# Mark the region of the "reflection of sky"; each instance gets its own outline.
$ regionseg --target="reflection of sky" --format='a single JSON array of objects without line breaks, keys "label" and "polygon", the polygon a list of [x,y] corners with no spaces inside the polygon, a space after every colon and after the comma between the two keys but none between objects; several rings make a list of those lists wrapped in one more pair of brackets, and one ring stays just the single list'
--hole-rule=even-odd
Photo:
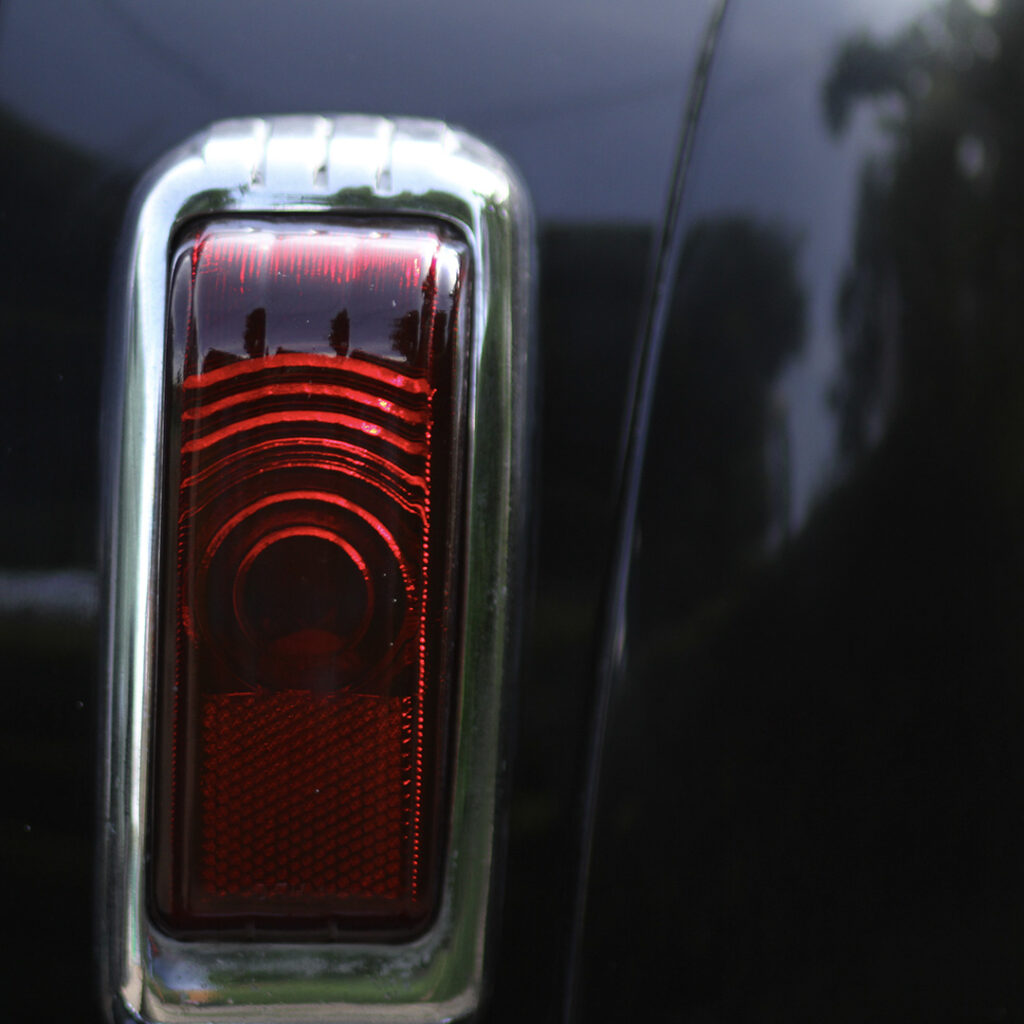
[{"label": "reflection of sky", "polygon": [[660,212],[685,92],[712,0],[680,3],[675,0],[518,0],[511,4],[458,0],[437,4],[398,3],[393,0],[277,0],[148,2],[123,0],[65,3],[60,0],[7,0],[0,8],[0,102],[71,141],[103,153],[136,170],[208,122],[226,116],[333,110],[440,117],[474,130],[509,153],[530,182],[540,215],[566,220],[601,212],[603,220],[652,219]]},{"label": "reflection of sky", "polygon": [[[113,0],[68,4],[56,0],[9,0],[0,7],[0,102],[31,120],[136,172],[170,146],[211,120],[225,116],[332,108],[441,117],[466,126],[504,149],[523,170],[542,218],[653,221],[660,214],[687,84],[712,1],[645,0],[639,5],[613,0],[519,0],[514,4],[482,4],[477,0],[417,5],[389,0],[316,0],[228,2]],[[810,297],[806,347],[779,387],[789,419],[793,517],[799,521],[832,462],[835,428],[826,398],[838,370],[834,315],[836,287],[848,256],[857,177],[863,153],[881,143],[868,114],[862,114],[839,141],[826,135],[819,93],[839,41],[865,28],[880,36],[899,30],[928,0],[732,0],[721,51],[716,61],[688,195],[690,215],[748,211],[800,238],[801,272]]]},{"label": "reflection of sky", "polygon": [[828,134],[822,114],[821,89],[841,41],[866,30],[884,39],[924,8],[922,0],[773,0],[766,2],[739,0],[731,7],[703,115],[702,132],[689,183],[690,217],[737,212],[780,227],[799,241],[800,276],[808,297],[805,349],[779,383],[780,400],[788,412],[791,474],[791,525],[796,526],[805,515],[817,488],[825,482],[835,459],[835,424],[827,399],[839,371],[835,314],[837,289],[851,252],[858,178],[864,157],[885,144],[868,112],[856,117],[838,140]]}]

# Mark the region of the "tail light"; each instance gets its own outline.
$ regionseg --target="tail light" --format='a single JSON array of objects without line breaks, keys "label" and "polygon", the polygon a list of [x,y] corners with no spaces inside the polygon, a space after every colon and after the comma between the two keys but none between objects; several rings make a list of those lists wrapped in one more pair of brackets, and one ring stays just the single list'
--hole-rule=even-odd
[{"label": "tail light", "polygon": [[222,124],[169,157],[141,189],[134,209],[115,381],[122,412],[110,509],[110,698],[101,936],[111,1012],[144,1020],[177,1019],[182,1003],[201,1002],[220,1020],[361,1019],[374,1003],[401,1007],[403,1020],[441,1020],[472,1013],[481,988],[500,754],[500,690],[514,652],[515,548],[526,396],[524,305],[529,221],[516,179],[491,151],[442,125],[363,118],[297,118]]},{"label": "tail light", "polygon": [[431,917],[444,812],[442,795],[456,608],[452,586],[459,541],[452,514],[459,504],[459,315],[467,284],[466,247],[449,230],[407,223],[365,225],[227,219],[187,228],[171,260],[169,337],[174,444],[168,446],[164,668],[158,719],[157,798],[153,818],[154,899],[159,921],[176,934],[221,930],[339,934],[410,933]]}]

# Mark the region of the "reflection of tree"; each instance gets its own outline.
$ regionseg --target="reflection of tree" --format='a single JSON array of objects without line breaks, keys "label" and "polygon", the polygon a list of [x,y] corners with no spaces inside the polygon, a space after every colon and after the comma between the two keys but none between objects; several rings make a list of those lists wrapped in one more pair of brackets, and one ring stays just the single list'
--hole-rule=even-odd
[{"label": "reflection of tree", "polygon": [[[836,392],[847,475],[776,559],[729,591],[728,599],[645,651],[645,693],[658,695],[656,710],[628,708],[649,751],[647,777],[683,782],[672,811],[689,826],[686,838],[669,841],[661,892],[680,889],[676,905],[694,998],[722,999],[721,1019],[956,1020],[967,1006],[985,1007],[990,1019],[1024,1020],[1018,964],[1024,951],[1024,745],[1024,291],[1024,1],[1006,0],[992,17],[950,0],[888,43],[852,40],[839,52],[825,88],[826,115],[838,131],[863,103],[875,104],[888,138],[887,151],[868,160],[863,170],[854,242],[837,309],[844,344],[842,376]],[[658,841],[656,810],[643,808],[630,848],[646,849]],[[633,809],[642,778],[625,778],[619,806]],[[657,899],[656,887],[634,898]],[[811,979],[835,979],[817,990]]]},{"label": "reflection of tree", "polygon": [[[853,39],[838,53],[823,96],[829,125],[839,132],[862,105],[876,104],[889,145],[864,164],[850,266],[837,303],[844,350],[836,396],[846,473],[787,544],[745,575],[686,578],[701,556],[727,569],[726,557],[684,552],[663,517],[643,538],[631,607],[627,678],[614,705],[595,855],[588,939],[599,1006],[607,1015],[712,1020],[1024,1021],[1024,871],[1024,266],[1024,0],[1006,0],[990,18],[960,0],[949,0],[888,43]],[[701,590],[675,615],[661,610],[679,581]],[[662,381],[685,380],[686,355],[667,350]],[[681,472],[678,517],[699,477]],[[666,484],[652,477],[647,504],[664,500]],[[673,411],[685,417],[680,399],[651,434],[657,445]],[[656,454],[650,465],[668,475],[675,461]],[[695,351],[701,335],[681,321]],[[745,445],[720,453],[741,460]],[[712,378],[693,373],[693,391]]]},{"label": "reflection of tree", "polygon": [[683,560],[675,606],[720,589],[729,573],[760,555],[773,519],[781,516],[769,477],[771,457],[777,471],[782,465],[772,386],[786,360],[797,352],[804,338],[804,297],[795,271],[796,245],[784,232],[738,216],[698,222],[690,229],[684,245],[679,272],[680,289],[673,304],[659,376],[662,382],[653,414],[648,480],[661,497],[646,503],[650,515],[642,528],[676,548],[670,556]]},{"label": "reflection of tree", "polygon": [[848,42],[839,53],[823,92],[827,119],[834,132],[843,131],[857,105],[872,100],[879,104],[890,143],[888,154],[869,163],[863,171],[856,248],[840,301],[839,316],[844,342],[843,380],[836,393],[844,451],[854,456],[879,434],[880,420],[902,408],[908,417],[929,407],[976,429],[978,409],[963,404],[984,394],[986,404],[1021,371],[1020,327],[1024,318],[1020,286],[1020,242],[1024,219],[1021,183],[1024,157],[1019,141],[1024,115],[1024,4],[1011,0],[989,17],[961,0],[950,0],[885,44],[862,37]]},{"label": "reflection of tree", "polygon": [[[680,993],[698,1002],[723,973],[722,947],[731,941],[732,915],[743,895],[721,893],[737,883],[743,868],[722,844],[728,830],[723,826],[743,764],[730,738],[748,717],[734,709],[757,698],[764,672],[748,663],[714,689],[712,700],[727,713],[724,724],[705,714],[698,694],[709,673],[703,658],[738,601],[764,573],[779,512],[776,483],[788,473],[775,385],[782,370],[803,344],[806,299],[797,274],[797,242],[783,230],[737,214],[692,224],[685,238],[658,373],[639,511],[638,552],[632,567],[629,638],[634,655],[625,700],[615,705],[602,785],[607,811],[595,843],[594,896],[588,909],[588,953],[603,972],[613,961],[619,974],[612,990],[600,983],[602,1006],[589,1008],[583,1019],[646,1016],[664,1020],[689,1016],[678,1007]],[[748,651],[749,637],[730,635],[724,652],[716,648],[713,659],[723,665]]]}]

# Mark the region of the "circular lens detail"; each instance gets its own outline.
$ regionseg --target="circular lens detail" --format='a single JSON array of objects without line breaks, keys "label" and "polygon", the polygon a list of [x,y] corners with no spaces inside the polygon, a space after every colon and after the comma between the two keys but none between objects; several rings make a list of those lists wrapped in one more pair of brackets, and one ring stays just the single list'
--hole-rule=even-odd
[{"label": "circular lens detail", "polygon": [[419,624],[413,572],[398,540],[373,513],[345,497],[321,491],[282,491],[246,505],[219,525],[208,523],[193,585],[193,626],[205,651],[221,665],[222,691],[307,689],[317,692],[389,692],[412,685],[400,669],[413,661]]},{"label": "circular lens detail", "polygon": [[346,540],[331,531],[311,526],[280,529],[260,539],[243,559],[236,574],[233,595],[234,612],[241,630],[255,646],[283,657],[334,654],[357,643],[366,632],[375,601],[365,560]]}]

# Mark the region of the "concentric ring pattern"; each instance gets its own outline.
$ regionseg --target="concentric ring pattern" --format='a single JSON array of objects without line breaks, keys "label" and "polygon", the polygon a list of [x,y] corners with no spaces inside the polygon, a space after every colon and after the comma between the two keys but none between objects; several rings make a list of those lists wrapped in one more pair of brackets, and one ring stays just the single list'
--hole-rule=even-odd
[{"label": "concentric ring pattern", "polygon": [[172,272],[170,333],[180,381],[180,459],[177,467],[173,695],[164,701],[161,837],[168,849],[156,868],[156,900],[163,918],[176,931],[284,929],[333,934],[371,928],[399,932],[429,918],[435,882],[452,616],[453,491],[456,478],[455,359],[465,249],[435,228],[404,224],[391,228],[235,221],[202,225],[180,247]]}]

